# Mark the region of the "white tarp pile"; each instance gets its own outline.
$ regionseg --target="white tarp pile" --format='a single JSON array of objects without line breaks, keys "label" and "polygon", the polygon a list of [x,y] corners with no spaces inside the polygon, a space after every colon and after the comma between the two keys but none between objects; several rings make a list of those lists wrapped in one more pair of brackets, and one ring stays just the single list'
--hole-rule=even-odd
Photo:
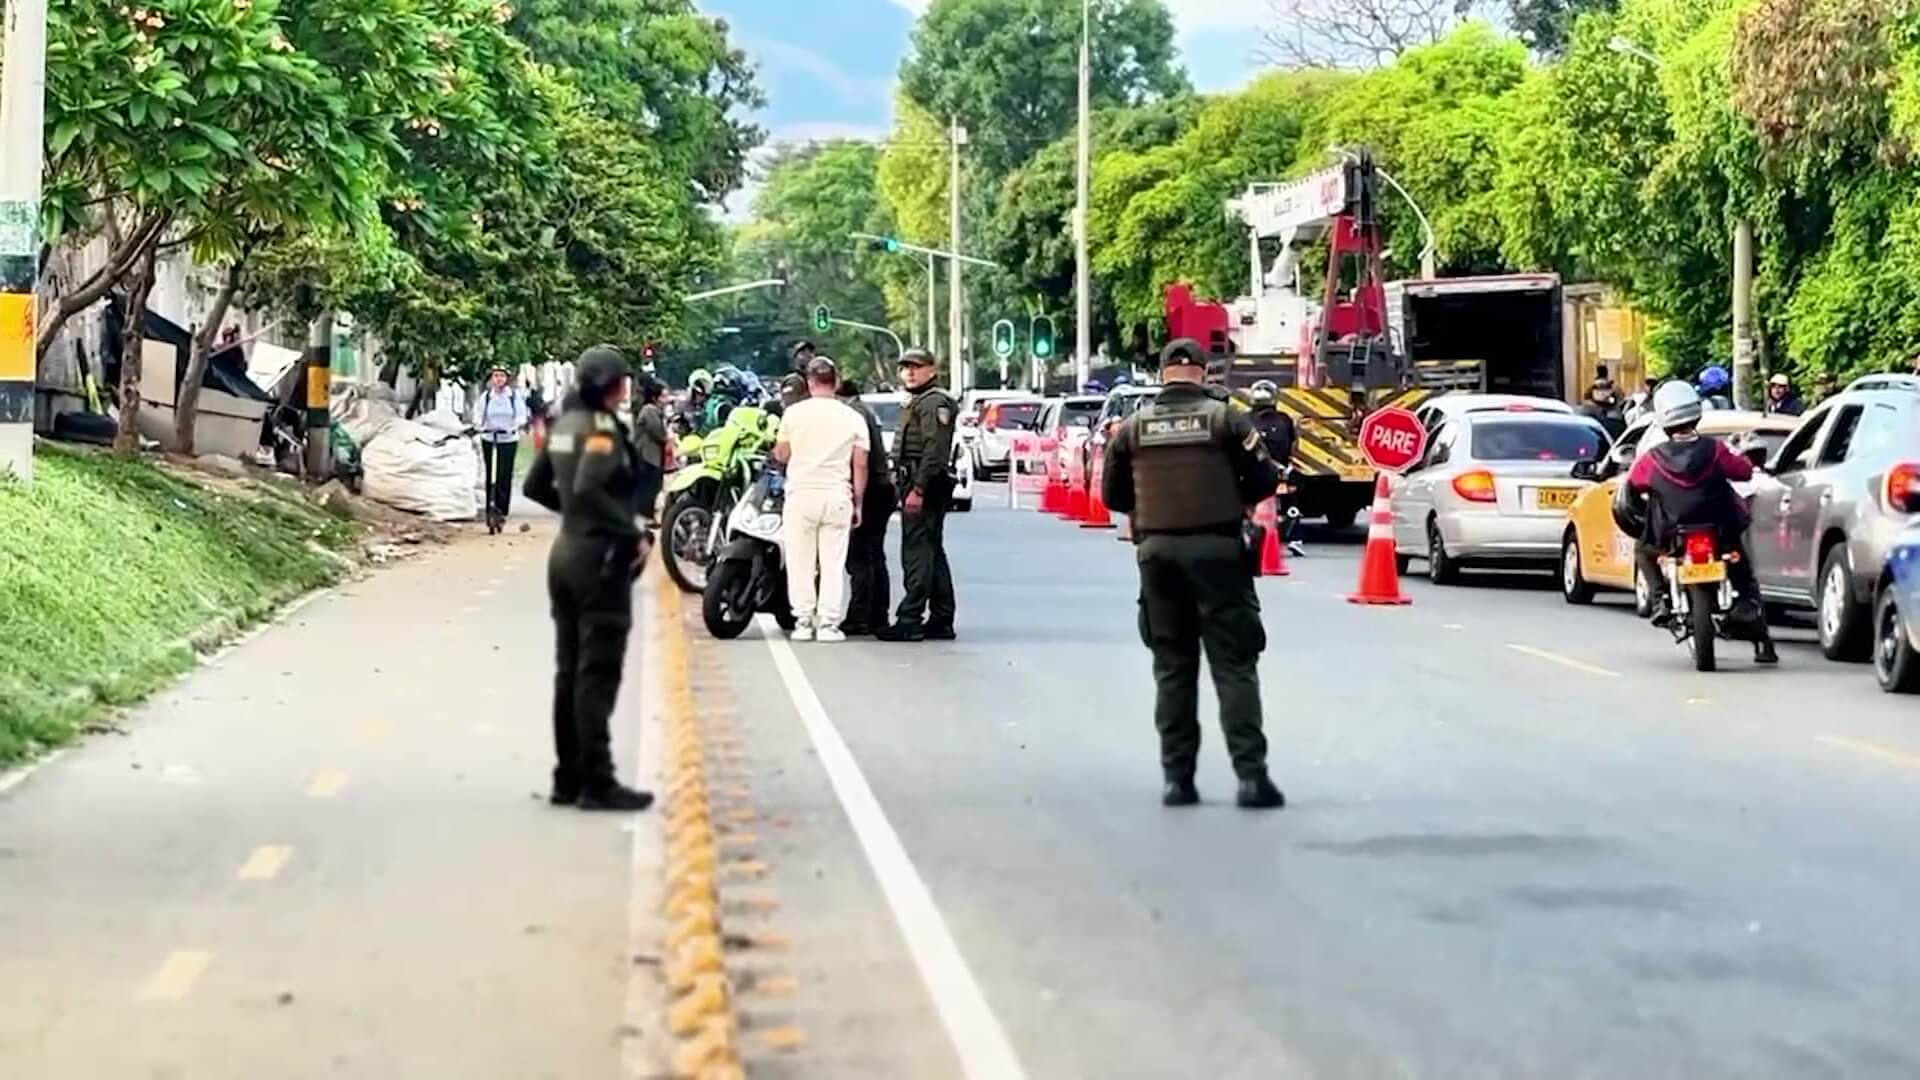
[{"label": "white tarp pile", "polygon": [[473,520],[480,514],[480,479],[482,464],[472,441],[461,433],[465,427],[449,414],[435,413],[413,422],[400,417],[393,403],[391,390],[385,387],[345,386],[338,388],[333,402],[334,418],[361,449],[362,493],[374,501],[441,521]]}]

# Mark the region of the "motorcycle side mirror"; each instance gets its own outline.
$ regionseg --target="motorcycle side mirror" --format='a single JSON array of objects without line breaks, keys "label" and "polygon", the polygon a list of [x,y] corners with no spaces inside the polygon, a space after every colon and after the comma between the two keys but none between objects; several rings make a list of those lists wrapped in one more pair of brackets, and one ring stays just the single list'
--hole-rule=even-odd
[{"label": "motorcycle side mirror", "polygon": [[1766,471],[1769,460],[1769,453],[1766,447],[1757,445],[1747,449],[1743,454],[1753,465],[1758,471]]}]

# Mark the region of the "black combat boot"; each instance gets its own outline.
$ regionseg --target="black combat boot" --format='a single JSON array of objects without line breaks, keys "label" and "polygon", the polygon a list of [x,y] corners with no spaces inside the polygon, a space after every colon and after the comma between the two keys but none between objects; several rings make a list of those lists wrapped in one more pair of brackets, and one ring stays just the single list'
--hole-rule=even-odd
[{"label": "black combat boot", "polygon": [[1162,804],[1166,807],[1183,807],[1195,805],[1200,802],[1200,797],[1192,777],[1170,778],[1166,781],[1163,789]]},{"label": "black combat boot", "polygon": [[592,811],[634,812],[646,810],[654,802],[654,796],[649,792],[631,789],[615,781],[604,786],[582,792],[577,804],[581,810]]},{"label": "black combat boot", "polygon": [[552,780],[549,801],[552,806],[571,806],[578,802],[581,792],[581,785],[576,779],[555,769]]},{"label": "black combat boot", "polygon": [[952,641],[957,639],[957,633],[952,625],[944,626],[928,626],[925,631],[925,639],[935,641]]},{"label": "black combat boot", "polygon": [[1769,637],[1755,643],[1754,662],[1761,665],[1777,665],[1780,659],[1774,644]]},{"label": "black combat boot", "polygon": [[1285,806],[1284,794],[1274,784],[1268,775],[1264,772],[1256,776],[1244,778],[1240,781],[1236,802],[1241,809],[1277,809]]},{"label": "black combat boot", "polygon": [[885,642],[921,642],[927,639],[926,629],[920,624],[914,623],[898,622],[891,626],[877,631],[873,634],[877,640]]}]

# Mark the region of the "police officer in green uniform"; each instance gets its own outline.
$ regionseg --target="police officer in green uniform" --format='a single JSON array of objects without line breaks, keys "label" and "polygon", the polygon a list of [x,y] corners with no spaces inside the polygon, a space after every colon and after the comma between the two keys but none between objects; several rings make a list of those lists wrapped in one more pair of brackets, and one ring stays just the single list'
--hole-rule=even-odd
[{"label": "police officer in green uniform", "polygon": [[1232,408],[1204,386],[1206,355],[1198,342],[1182,338],[1166,346],[1160,360],[1165,389],[1121,427],[1106,449],[1102,496],[1110,509],[1130,515],[1140,576],[1139,623],[1143,640],[1152,654],[1166,806],[1188,806],[1200,801],[1194,778],[1201,737],[1198,715],[1198,680],[1203,646],[1220,704],[1222,728],[1239,782],[1237,804],[1250,810],[1283,807],[1284,797],[1269,777],[1257,667],[1266,639],[1243,529],[1247,509],[1273,493],[1279,478],[1246,411]]},{"label": "police officer in green uniform", "polygon": [[557,637],[553,729],[556,759],[550,802],[590,810],[634,811],[647,809],[654,796],[619,784],[612,756],[609,724],[621,682],[632,618],[632,588],[651,549],[651,538],[636,523],[640,462],[619,414],[628,392],[629,366],[621,351],[604,345],[586,349],[575,365],[575,387],[525,485],[526,496],[562,516],[560,531],[549,556],[548,588]]},{"label": "police officer in green uniform", "polygon": [[944,545],[944,526],[953,484],[949,468],[959,405],[937,385],[936,360],[930,352],[919,348],[907,350],[900,360],[901,377],[911,396],[901,412],[895,443],[895,486],[901,494],[904,596],[896,612],[895,624],[876,633],[878,640],[898,642],[955,639],[955,602],[952,579]]}]

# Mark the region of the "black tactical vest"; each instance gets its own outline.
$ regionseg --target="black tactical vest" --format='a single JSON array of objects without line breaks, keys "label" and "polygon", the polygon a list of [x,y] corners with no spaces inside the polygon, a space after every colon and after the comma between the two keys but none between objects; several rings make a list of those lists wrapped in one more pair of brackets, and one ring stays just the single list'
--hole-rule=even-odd
[{"label": "black tactical vest", "polygon": [[1130,421],[1134,449],[1132,467],[1135,495],[1134,527],[1142,531],[1186,531],[1233,524],[1244,514],[1228,448],[1228,406],[1208,398],[1168,402],[1163,397],[1142,408]]}]

